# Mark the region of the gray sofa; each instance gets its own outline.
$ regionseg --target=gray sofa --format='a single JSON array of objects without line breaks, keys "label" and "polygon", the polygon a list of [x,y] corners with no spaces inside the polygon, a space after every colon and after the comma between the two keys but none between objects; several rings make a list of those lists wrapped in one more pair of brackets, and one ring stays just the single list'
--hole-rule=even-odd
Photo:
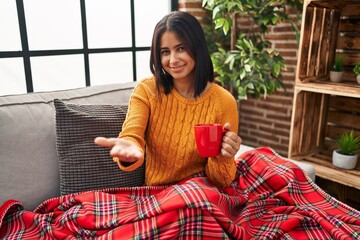
[{"label": "gray sofa", "polygon": [[[113,104],[125,105],[128,103],[129,97],[136,83],[127,83],[125,84],[117,84],[87,87],[78,89],[51,92],[37,93],[0,97],[0,205],[5,201],[9,199],[15,199],[20,201],[27,210],[32,210],[45,200],[60,196],[60,178],[59,161],[55,121],[54,99],[61,99],[64,103],[89,104],[104,104],[115,105]],[[314,169],[309,165],[296,162],[302,168],[307,172],[310,177],[314,179]],[[242,146],[238,155],[251,148],[247,146]]]},{"label": "gray sofa", "polygon": [[24,204],[25,208],[32,210],[39,204],[46,199],[56,197],[60,195],[59,184],[60,180],[58,159],[56,145],[54,99],[56,98],[61,99],[69,103],[90,104],[127,104],[135,83],[128,83],[126,84],[119,84],[89,87],[71,90],[28,94],[0,97],[0,205],[9,198],[18,200]]}]

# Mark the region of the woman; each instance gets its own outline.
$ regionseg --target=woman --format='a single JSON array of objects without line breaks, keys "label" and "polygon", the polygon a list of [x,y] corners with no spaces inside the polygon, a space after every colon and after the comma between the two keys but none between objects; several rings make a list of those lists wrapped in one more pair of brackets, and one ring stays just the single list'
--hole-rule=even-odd
[{"label": "woman", "polygon": [[[130,100],[128,114],[118,138],[107,139],[102,137],[95,138],[95,143],[101,146],[112,148],[110,153],[123,171],[131,171],[142,165],[146,154],[146,164],[145,185],[157,185],[172,184],[189,177],[196,173],[204,171],[210,180],[219,187],[227,186],[234,180],[236,169],[234,157],[241,144],[241,138],[237,135],[238,117],[236,101],[230,93],[213,82],[214,76],[212,64],[201,25],[196,18],[186,12],[172,12],[163,18],[155,27],[151,48],[150,67],[154,76],[141,81],[134,90]],[[224,135],[220,155],[212,158],[201,158],[197,152],[194,134],[194,126],[198,123],[221,123],[226,129],[231,130]]]},{"label": "woman", "polygon": [[[234,177],[236,169],[233,157],[239,147],[241,140],[237,135],[237,111],[235,99],[226,91],[214,83],[211,63],[201,28],[195,18],[185,13],[176,12],[170,14],[160,21],[155,30],[151,51],[151,69],[154,76],[140,82],[134,91],[130,100],[129,111],[118,139],[95,138],[95,143],[111,148],[111,154],[124,171],[130,171],[143,164],[146,152],[146,185],[172,184],[190,177],[199,172],[205,171],[208,177],[199,176],[172,186],[121,188],[114,188],[76,193],[50,199],[38,206],[34,212],[25,211],[17,200],[9,200],[0,207],[0,239],[93,239],[97,238],[108,239],[352,239],[360,239],[360,213],[333,198],[322,190],[313,182],[293,163],[282,158],[270,148],[259,148],[241,155],[241,161],[237,161],[238,174]],[[199,123],[215,123],[225,124],[225,128],[233,127],[234,132],[227,132],[223,138],[221,154],[213,158],[201,158],[197,152],[194,139],[194,124]],[[232,186],[221,189],[217,188],[228,185],[233,181]]]}]

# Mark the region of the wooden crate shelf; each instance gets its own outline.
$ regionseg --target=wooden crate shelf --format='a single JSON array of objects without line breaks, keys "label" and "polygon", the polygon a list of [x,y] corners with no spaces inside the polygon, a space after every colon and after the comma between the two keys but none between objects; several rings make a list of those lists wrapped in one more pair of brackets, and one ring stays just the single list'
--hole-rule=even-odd
[{"label": "wooden crate shelf", "polygon": [[306,163],[310,164],[315,167],[316,175],[322,178],[331,180],[331,181],[339,183],[346,186],[355,188],[360,190],[360,170],[348,170],[340,169],[332,165],[331,161],[331,157],[327,155],[317,154],[316,153],[311,155],[300,157],[295,157],[296,159]]},{"label": "wooden crate shelf", "polygon": [[[360,190],[360,160],[354,170],[345,170],[337,168],[331,164],[332,153],[335,148],[335,138],[345,131],[353,130],[360,136],[360,86],[356,81],[356,77],[352,70],[356,62],[360,62],[360,1],[356,0],[305,0],[302,16],[302,22],[294,92],[294,97],[288,157],[309,163],[314,166],[318,177],[334,182],[340,186],[336,188],[342,201],[346,202],[346,188],[352,188]],[[345,64],[343,80],[339,83],[331,83],[329,77],[331,68],[334,62],[335,55],[343,55]]]},{"label": "wooden crate shelf", "polygon": [[342,201],[347,203],[350,206],[358,210],[360,210],[360,201],[359,203],[360,195],[360,190],[350,187],[344,187],[344,185],[325,179],[318,176],[317,175],[316,182],[317,184],[330,195]]},{"label": "wooden crate shelf", "polygon": [[332,0],[306,0],[304,4],[298,62],[296,83],[314,81],[318,81],[329,83],[329,73],[336,54],[343,55],[345,63],[345,71],[344,80],[356,84],[356,77],[352,70],[355,64],[359,61],[360,57],[360,1]]},{"label": "wooden crate shelf", "polygon": [[[294,100],[289,151],[289,158],[308,162],[315,166],[317,175],[360,190],[360,160],[354,170],[344,170],[334,167],[331,162],[332,151],[336,149],[335,140],[339,135],[345,131],[354,130],[357,135],[360,135],[360,93],[354,97],[336,91],[328,86],[324,88],[315,87],[320,84],[309,83],[309,84],[301,84],[297,86],[295,91]],[[302,88],[303,85],[307,86]]]}]

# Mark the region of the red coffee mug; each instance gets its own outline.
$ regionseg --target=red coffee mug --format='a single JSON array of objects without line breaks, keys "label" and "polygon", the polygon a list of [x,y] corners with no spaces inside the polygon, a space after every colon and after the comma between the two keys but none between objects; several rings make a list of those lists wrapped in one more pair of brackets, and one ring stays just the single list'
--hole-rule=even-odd
[{"label": "red coffee mug", "polygon": [[221,124],[215,124],[196,124],[194,128],[195,132],[195,136],[196,144],[199,154],[202,157],[214,157],[219,155],[221,148],[222,138],[225,132],[228,132],[229,130],[223,128]]}]

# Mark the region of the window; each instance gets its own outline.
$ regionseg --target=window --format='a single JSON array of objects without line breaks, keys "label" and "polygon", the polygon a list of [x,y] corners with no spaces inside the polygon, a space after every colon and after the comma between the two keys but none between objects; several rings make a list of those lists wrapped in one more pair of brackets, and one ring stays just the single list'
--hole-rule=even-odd
[{"label": "window", "polygon": [[68,0],[36,0],[26,1],[0,0],[0,95],[59,90],[95,85],[135,81],[150,75],[149,63],[150,47],[153,29],[155,25],[165,14],[176,9],[177,1],[171,0],[158,0],[154,1],[142,0],[82,0],[78,1]]}]

